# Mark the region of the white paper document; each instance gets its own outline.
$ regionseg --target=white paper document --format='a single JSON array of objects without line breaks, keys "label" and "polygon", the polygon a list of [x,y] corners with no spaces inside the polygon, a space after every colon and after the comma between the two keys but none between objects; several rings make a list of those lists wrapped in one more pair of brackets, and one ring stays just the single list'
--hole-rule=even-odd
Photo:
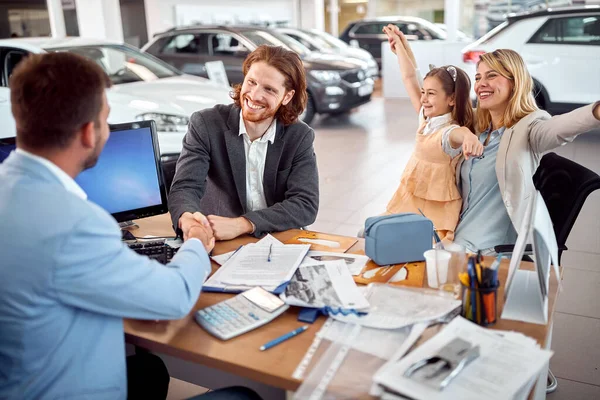
[{"label": "white paper document", "polygon": [[268,291],[273,291],[278,287],[291,279],[295,271],[305,257],[310,247],[309,245],[285,245],[270,235],[255,243],[245,245],[235,251],[204,285],[210,290],[221,289],[225,291],[239,291],[259,285]]},{"label": "white paper document", "polygon": [[250,244],[243,247],[223,265],[222,269],[219,270],[219,280],[228,285],[270,286],[277,285],[289,281],[309,250],[310,246],[306,245],[264,246],[254,244]]},{"label": "white paper document", "polygon": [[[388,391],[394,392],[416,399],[438,400],[445,399],[477,400],[482,399],[512,399],[520,395],[547,364],[552,354],[550,350],[542,350],[536,345],[509,332],[503,337],[490,330],[478,326],[461,317],[457,317],[445,327],[442,331],[396,363],[391,364],[374,375],[374,382],[382,386]],[[404,376],[405,371],[414,363],[435,355],[445,346],[455,338],[459,338],[479,347],[480,356],[469,364],[442,390],[437,390],[418,381]]]},{"label": "white paper document", "polygon": [[397,329],[417,323],[435,320],[443,317],[460,306],[461,302],[443,292],[404,288],[380,284],[370,284],[365,296],[371,307],[369,313],[361,316],[353,315],[335,315],[331,317],[344,322],[355,323],[365,326],[382,329]]},{"label": "white paper document", "polygon": [[[266,236],[261,239],[256,243],[257,245],[268,246],[272,244],[274,246],[282,246],[283,243],[268,233]],[[237,250],[217,255],[211,257],[211,259],[220,265],[224,265],[229,259],[234,254],[235,254]]]},{"label": "white paper document", "polygon": [[302,264],[310,264],[315,262],[340,260],[344,261],[351,275],[359,275],[369,260],[368,256],[356,254],[340,253],[321,251],[311,251],[310,250]]},{"label": "white paper document", "polygon": [[346,263],[340,259],[336,261],[325,261],[321,262],[315,261],[311,264],[303,264],[296,270],[294,275],[281,297],[287,304],[302,307],[321,308],[330,307],[334,309],[365,311],[370,307],[363,293],[357,286],[348,270]]}]

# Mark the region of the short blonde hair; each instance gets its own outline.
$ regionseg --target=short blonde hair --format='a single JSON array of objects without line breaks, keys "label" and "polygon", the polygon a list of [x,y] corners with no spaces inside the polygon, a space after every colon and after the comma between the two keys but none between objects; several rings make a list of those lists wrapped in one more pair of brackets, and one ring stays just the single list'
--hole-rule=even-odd
[{"label": "short blonde hair", "polygon": [[[520,119],[539,109],[537,106],[533,93],[534,82],[531,76],[522,57],[515,51],[508,49],[500,49],[483,54],[477,64],[484,62],[492,69],[498,72],[499,74],[513,82],[513,92],[503,116],[500,126],[511,127],[517,123]],[[477,131],[482,132],[488,129],[491,123],[491,116],[489,111],[481,108],[478,101],[476,114],[477,126]]]}]

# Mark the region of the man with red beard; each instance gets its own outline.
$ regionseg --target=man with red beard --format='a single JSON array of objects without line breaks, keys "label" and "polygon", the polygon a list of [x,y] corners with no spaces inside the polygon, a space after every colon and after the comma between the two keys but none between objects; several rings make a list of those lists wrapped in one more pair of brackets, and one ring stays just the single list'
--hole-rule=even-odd
[{"label": "man with red beard", "polygon": [[270,232],[302,227],[314,223],[318,208],[318,171],[313,147],[314,131],[298,119],[306,105],[307,99],[305,71],[298,54],[280,47],[260,46],[247,57],[243,65],[244,83],[235,87],[232,96],[234,103],[230,105],[220,105],[196,112],[191,116],[169,197],[169,208],[175,229],[186,238],[190,229],[200,224],[205,215],[217,240],[228,240],[244,234],[252,234],[258,237]]}]

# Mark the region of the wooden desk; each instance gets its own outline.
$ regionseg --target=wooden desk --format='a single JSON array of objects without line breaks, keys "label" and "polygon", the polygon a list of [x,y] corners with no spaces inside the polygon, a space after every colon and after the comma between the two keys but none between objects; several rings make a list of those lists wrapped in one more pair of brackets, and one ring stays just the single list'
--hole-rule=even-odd
[{"label": "wooden desk", "polygon": [[[292,308],[274,321],[261,328],[225,342],[211,336],[196,323],[192,316],[195,311],[223,300],[233,295],[214,293],[202,293],[192,312],[182,320],[155,322],[151,321],[125,320],[126,341],[134,345],[227,372],[279,388],[292,391],[297,390],[301,382],[292,378],[292,374],[324,322],[325,318],[321,317],[304,334],[283,343],[271,350],[263,352],[259,351],[259,346],[304,324],[297,321],[298,308]],[[558,287],[556,277],[551,273],[549,296],[549,325],[538,325],[515,321],[499,320],[493,329],[512,330],[523,333],[537,340],[544,348],[549,337],[553,313],[556,303]],[[134,231],[135,236],[152,235],[173,235],[168,214],[137,221],[141,229]],[[249,236],[226,242],[218,242],[213,253],[219,254],[234,250],[242,244],[257,240]],[[504,260],[499,271],[501,285],[498,295],[502,300],[508,269],[508,261]],[[299,233],[298,229],[274,234],[282,243]],[[364,249],[364,240],[359,240],[348,252],[357,252]],[[498,301],[498,315],[502,313],[503,302]],[[523,268],[532,268],[531,263],[524,263]],[[213,263],[213,272],[219,267]]]}]

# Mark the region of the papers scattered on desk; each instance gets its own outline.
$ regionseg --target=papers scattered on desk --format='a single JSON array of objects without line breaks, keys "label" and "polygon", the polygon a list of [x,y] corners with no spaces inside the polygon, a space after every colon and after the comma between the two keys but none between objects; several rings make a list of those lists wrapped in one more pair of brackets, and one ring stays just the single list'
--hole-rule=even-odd
[{"label": "papers scattered on desk", "polygon": [[357,254],[340,253],[320,251],[309,251],[303,263],[304,264],[310,264],[315,262],[340,260],[344,261],[351,275],[359,275],[369,260],[368,256]]},{"label": "papers scattered on desk", "polygon": [[397,329],[417,323],[435,320],[443,317],[460,306],[461,302],[443,292],[428,290],[397,287],[379,284],[370,284],[367,289],[365,296],[370,305],[370,312],[366,315],[334,315],[333,318],[344,322],[355,323],[365,326],[382,329]]},{"label": "papers scattered on desk", "polygon": [[[435,336],[397,362],[388,364],[374,375],[374,382],[389,392],[396,393],[416,399],[462,399],[466,400],[493,399],[512,399],[523,393],[524,389],[530,387],[531,383],[547,364],[552,354],[551,350],[541,350],[536,341],[518,333],[489,330],[478,326],[461,317],[457,317]],[[404,377],[405,371],[413,364],[435,354],[455,338],[459,338],[479,346],[480,356],[472,362],[442,391],[436,390],[415,380]]]},{"label": "papers scattered on desk", "polygon": [[[256,244],[264,246],[268,246],[272,244],[274,246],[283,246],[283,243],[268,233],[267,235],[257,242]],[[217,255],[211,257],[211,259],[220,265],[224,265],[229,259],[232,255],[236,253],[237,249],[229,252]]]},{"label": "papers scattered on desk", "polygon": [[344,261],[343,260],[318,262],[313,260],[311,264],[302,264],[295,272],[293,277],[281,297],[287,304],[301,307],[322,308],[328,307],[336,310],[340,309],[344,310],[365,311],[370,307],[362,292],[356,285]]},{"label": "papers scattered on desk", "polygon": [[268,291],[273,291],[281,285],[289,281],[309,250],[309,245],[285,245],[269,235],[258,242],[245,245],[232,254],[207,282],[205,286],[212,289],[221,288],[225,290],[241,290],[259,285]]}]

